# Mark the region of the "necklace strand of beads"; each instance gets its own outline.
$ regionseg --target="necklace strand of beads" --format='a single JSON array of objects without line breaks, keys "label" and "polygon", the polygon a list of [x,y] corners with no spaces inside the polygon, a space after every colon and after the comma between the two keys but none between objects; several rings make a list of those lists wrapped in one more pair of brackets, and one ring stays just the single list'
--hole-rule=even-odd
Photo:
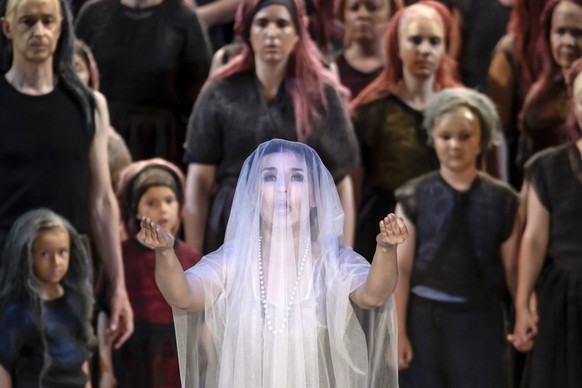
[{"label": "necklace strand of beads", "polygon": [[298,292],[300,280],[311,245],[311,240],[309,236],[307,236],[305,251],[299,266],[296,279],[290,296],[287,303],[284,320],[277,330],[274,325],[266,298],[266,292],[264,278],[264,271],[262,251],[262,236],[259,236],[258,253],[258,266],[260,289],[260,300],[263,308],[267,329],[273,333],[282,333],[285,328],[286,328],[292,305],[293,305]]}]

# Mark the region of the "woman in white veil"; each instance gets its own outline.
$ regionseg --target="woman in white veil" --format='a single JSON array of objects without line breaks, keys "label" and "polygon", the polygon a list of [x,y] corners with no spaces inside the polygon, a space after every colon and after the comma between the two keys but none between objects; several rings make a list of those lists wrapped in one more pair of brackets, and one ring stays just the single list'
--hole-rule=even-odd
[{"label": "woman in white veil", "polygon": [[173,253],[173,238],[148,219],[143,220],[139,240],[156,250],[156,280],[165,298],[174,308],[183,387],[213,388],[308,387],[397,387],[395,315],[392,294],[397,278],[395,246],[406,239],[407,231],[402,221],[391,214],[379,222],[376,251],[372,265],[351,249],[342,247],[343,214],[334,181],[315,152],[304,144],[274,139],[261,145],[245,162],[237,186],[224,244],[220,249],[204,257],[201,262],[184,273]]}]

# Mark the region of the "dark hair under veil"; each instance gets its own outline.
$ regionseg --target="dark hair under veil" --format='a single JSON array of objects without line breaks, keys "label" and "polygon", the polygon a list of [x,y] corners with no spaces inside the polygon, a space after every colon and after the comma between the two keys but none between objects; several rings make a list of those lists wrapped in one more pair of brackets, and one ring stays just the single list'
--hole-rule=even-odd
[{"label": "dark hair under veil", "polygon": [[201,313],[174,309],[183,387],[348,387],[397,387],[395,311],[392,297],[383,307],[365,310],[354,307],[350,301],[350,293],[365,283],[370,267],[369,263],[351,249],[340,246],[343,224],[343,212],[333,179],[315,151],[304,144],[275,139],[260,145],[245,161],[237,185],[223,246],[186,272],[187,281],[201,282],[204,288],[205,308]]},{"label": "dark hair under veil", "polygon": [[[82,314],[81,321],[84,325],[82,341],[90,348],[95,344],[95,338],[91,323],[93,313],[94,299],[92,285],[92,267],[87,249],[73,226],[64,218],[48,209],[42,208],[27,212],[19,217],[12,226],[8,234],[0,262],[0,311],[4,311],[7,305],[16,301],[27,303],[31,310],[36,323],[42,329],[44,322],[44,308],[40,298],[38,280],[33,271],[32,245],[38,233],[58,228],[67,229],[70,239],[70,260],[68,270],[61,283],[66,292],[73,292],[77,294],[82,305]],[[39,330],[43,344],[46,340],[44,337],[45,331]],[[50,361],[50,357],[45,347],[45,359]],[[42,370],[47,370],[49,363],[45,363]]]}]

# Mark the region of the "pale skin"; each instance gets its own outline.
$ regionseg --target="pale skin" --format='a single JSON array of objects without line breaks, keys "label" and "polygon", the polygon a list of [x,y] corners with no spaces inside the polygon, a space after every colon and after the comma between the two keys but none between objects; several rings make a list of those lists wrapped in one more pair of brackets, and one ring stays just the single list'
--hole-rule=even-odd
[{"label": "pale skin", "polygon": [[[266,100],[271,101],[276,95],[281,84],[285,79],[288,59],[299,39],[290,14],[283,5],[269,5],[258,11],[254,18],[251,26],[250,37],[251,44],[254,53],[256,75],[263,87],[263,93]],[[188,166],[186,185],[186,199],[184,209],[184,230],[186,243],[202,252],[206,225],[211,199],[217,184],[215,177],[216,165],[192,163]],[[353,195],[352,181],[350,176],[346,176],[337,184],[337,188],[345,215],[344,230],[344,243],[350,247],[353,243],[355,228],[355,207]]]},{"label": "pale skin", "polygon": [[[550,213],[541,202],[537,193],[525,182],[523,191],[527,194],[526,203],[527,222],[523,235],[519,255],[519,267],[516,298],[515,300],[516,318],[513,332],[508,336],[508,340],[517,350],[525,352],[531,350],[535,343],[535,337],[538,332],[538,321],[537,302],[535,290],[535,285],[543,267],[545,261],[550,235]],[[580,127],[582,123],[582,75],[578,74],[573,83],[573,112]],[[582,154],[582,138],[576,142],[577,150]]]},{"label": "pale skin", "polygon": [[[103,97],[96,94],[95,125],[95,134],[89,150],[90,179],[89,198],[88,203],[92,234],[103,263],[102,279],[108,291],[109,304],[111,311],[111,318],[109,324],[109,338],[118,349],[133,333],[133,314],[126,290],[122,264],[118,225],[119,213],[115,196],[111,187],[107,156],[107,136],[109,125],[109,115]],[[6,16],[0,19],[4,35],[13,42],[13,61],[11,67],[5,76],[9,83],[21,93],[29,95],[42,95],[52,92],[58,81],[58,77],[53,68],[53,56],[61,31],[62,18],[58,0],[13,0],[8,3]],[[36,42],[44,42],[42,49],[38,49]]]},{"label": "pale skin", "polygon": [[[155,250],[156,254],[156,266],[155,275],[157,284],[168,303],[176,308],[192,311],[203,311],[205,306],[205,296],[204,289],[201,279],[192,278],[188,281],[173,249],[174,237],[148,218],[144,218],[141,223],[141,229],[137,237],[141,243]],[[389,214],[379,222],[380,233],[377,237],[377,247],[367,280],[364,284],[350,294],[350,300],[355,304],[363,308],[379,307],[386,303],[392,292],[396,283],[398,276],[396,264],[396,246],[404,242],[408,237],[408,231],[404,222],[393,214]],[[267,231],[264,239],[269,240]]]},{"label": "pale skin", "polygon": [[[467,108],[461,107],[443,114],[436,120],[431,134],[440,164],[440,173],[443,179],[456,190],[463,191],[468,189],[477,175],[476,159],[480,149],[480,126],[477,116]],[[398,321],[398,369],[407,369],[414,360],[414,352],[407,331],[407,311],[410,292],[410,280],[414,262],[416,239],[416,231],[414,223],[405,215],[401,204],[397,204],[396,214],[402,217],[409,231],[409,238],[398,247],[398,266],[399,280],[396,286],[395,293]],[[511,295],[515,294],[517,270],[517,250],[519,245],[520,225],[520,218],[516,216],[511,235],[500,246],[501,257],[506,279],[506,283]]]}]

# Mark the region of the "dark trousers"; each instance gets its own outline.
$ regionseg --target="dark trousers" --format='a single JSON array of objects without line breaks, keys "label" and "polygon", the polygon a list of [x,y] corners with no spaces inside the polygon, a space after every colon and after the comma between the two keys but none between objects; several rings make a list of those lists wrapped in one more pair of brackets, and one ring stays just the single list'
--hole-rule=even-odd
[{"label": "dark trousers", "polygon": [[410,367],[399,372],[400,388],[511,388],[509,346],[505,338],[505,319],[502,304],[474,305],[432,301],[412,294],[409,301],[407,324],[414,357]]}]

